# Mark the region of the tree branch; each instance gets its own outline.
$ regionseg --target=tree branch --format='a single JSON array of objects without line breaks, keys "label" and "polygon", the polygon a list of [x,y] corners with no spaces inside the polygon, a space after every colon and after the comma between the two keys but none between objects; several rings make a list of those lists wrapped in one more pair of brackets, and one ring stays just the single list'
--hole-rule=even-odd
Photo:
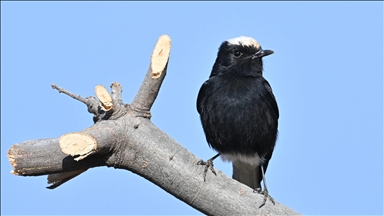
[{"label": "tree branch", "polygon": [[34,140],[13,145],[8,152],[8,157],[13,167],[13,174],[24,176],[48,175],[48,183],[53,184],[47,188],[53,189],[90,168],[104,166],[129,170],[147,179],[187,204],[209,215],[297,215],[298,213],[277,202],[273,206],[269,201],[263,208],[258,208],[264,197],[260,194],[254,193],[252,189],[228,177],[218,170],[216,176],[209,172],[205,183],[203,179],[203,166],[196,165],[199,159],[150,122],[150,109],[157,95],[166,72],[170,49],[170,38],[166,36],[161,36],[153,52],[149,69],[137,95],[130,105],[123,104],[121,97],[122,87],[116,82],[111,85],[111,95],[102,87],[97,87],[96,94],[99,100],[93,97],[88,97],[88,101],[65,90],[55,85],[53,87],[86,104],[88,108],[94,114],[95,125],[76,133],[65,134],[59,138]]},{"label": "tree branch", "polygon": [[141,113],[143,117],[151,118],[150,110],[159,92],[161,85],[166,74],[167,68],[170,53],[171,43],[171,38],[167,35],[162,35],[159,39],[153,51],[151,58],[151,63],[143,82],[140,88],[131,105],[131,109],[137,113]]}]

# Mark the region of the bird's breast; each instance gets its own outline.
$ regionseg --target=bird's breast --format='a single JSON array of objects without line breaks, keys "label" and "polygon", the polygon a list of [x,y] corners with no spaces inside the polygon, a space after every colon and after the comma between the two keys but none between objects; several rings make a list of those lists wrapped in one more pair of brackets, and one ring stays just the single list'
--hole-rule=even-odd
[{"label": "bird's breast", "polygon": [[258,153],[261,157],[273,148],[275,143],[277,132],[277,119],[274,114],[269,102],[272,98],[268,98],[262,79],[251,77],[216,77],[211,80],[206,88],[204,98],[201,103],[201,119],[208,143],[219,152],[224,153],[248,155],[250,156]]}]

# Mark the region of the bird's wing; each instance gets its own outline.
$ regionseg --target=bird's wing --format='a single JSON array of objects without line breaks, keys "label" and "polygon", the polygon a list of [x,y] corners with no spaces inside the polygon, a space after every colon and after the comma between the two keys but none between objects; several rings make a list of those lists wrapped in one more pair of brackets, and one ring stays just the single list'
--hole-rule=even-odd
[{"label": "bird's wing", "polygon": [[278,119],[279,117],[279,112],[277,102],[275,97],[272,91],[272,89],[268,81],[266,80],[264,80],[264,87],[266,88],[268,96],[267,98],[269,103],[276,114],[277,116]]},{"label": "bird's wing", "polygon": [[197,110],[200,115],[201,113],[202,107],[203,103],[202,103],[205,98],[207,95],[207,87],[209,84],[209,80],[208,80],[204,82],[201,87],[198,94],[197,103]]}]

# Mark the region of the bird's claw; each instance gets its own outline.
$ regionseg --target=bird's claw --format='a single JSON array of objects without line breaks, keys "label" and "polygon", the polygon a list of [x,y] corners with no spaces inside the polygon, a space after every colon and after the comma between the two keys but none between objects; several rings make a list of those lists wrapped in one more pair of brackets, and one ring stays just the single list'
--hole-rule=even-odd
[{"label": "bird's claw", "polygon": [[275,206],[275,202],[274,200],[269,194],[267,189],[261,190],[261,188],[257,188],[252,192],[257,193],[264,195],[264,198],[262,204],[258,207],[260,208],[264,206],[268,198]]},{"label": "bird's claw", "polygon": [[204,183],[206,180],[206,174],[208,170],[209,167],[211,171],[211,172],[216,175],[216,173],[214,169],[213,160],[209,160],[205,161],[202,160],[198,161],[197,165],[202,165],[206,166],[204,168],[204,173],[203,175],[204,179]]}]

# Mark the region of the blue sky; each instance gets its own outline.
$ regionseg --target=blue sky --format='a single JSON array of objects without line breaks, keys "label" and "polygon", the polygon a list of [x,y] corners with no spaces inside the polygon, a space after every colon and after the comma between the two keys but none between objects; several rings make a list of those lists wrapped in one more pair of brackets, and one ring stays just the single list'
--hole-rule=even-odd
[{"label": "blue sky", "polygon": [[[123,98],[127,104],[132,101],[147,70],[152,50],[160,34],[168,34],[173,41],[167,76],[152,109],[152,122],[199,158],[207,159],[216,154],[207,145],[195,106],[198,89],[209,76],[219,46],[224,40],[242,35],[254,37],[266,49],[274,50],[275,54],[264,58],[265,76],[271,85],[280,107],[279,138],[266,175],[270,194],[279,202],[305,215],[354,214],[383,214],[383,2],[1,2],[1,213],[6,215],[17,214],[90,214],[94,215],[171,214],[200,215],[200,213],[141,177],[128,171],[104,167],[92,169],[54,190],[47,190],[46,176],[34,177],[19,177],[10,174],[11,167],[6,155],[12,144],[34,139],[59,137],[65,133],[79,131],[92,125],[92,118],[83,104],[53,90],[50,85],[54,83],[84,97],[94,95],[94,87],[100,84],[107,87],[117,80],[123,87]],[[218,159],[214,167],[231,176],[231,165]]]}]

